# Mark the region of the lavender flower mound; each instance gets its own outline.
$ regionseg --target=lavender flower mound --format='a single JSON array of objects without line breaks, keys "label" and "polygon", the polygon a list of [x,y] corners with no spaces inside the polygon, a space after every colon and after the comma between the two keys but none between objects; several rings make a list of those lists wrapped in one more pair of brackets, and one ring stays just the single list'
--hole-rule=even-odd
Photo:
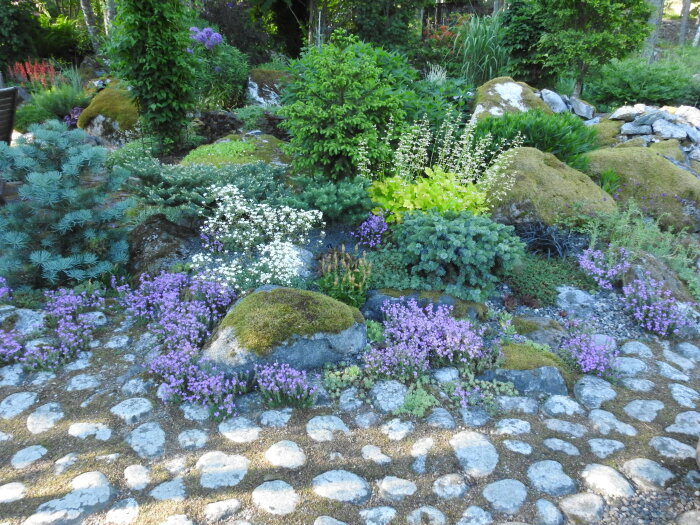
[{"label": "lavender flower mound", "polygon": [[66,124],[71,127],[75,127],[82,112],[83,112],[84,108],[80,107],[74,107],[68,115],[64,116],[63,121]]},{"label": "lavender flower mound", "polygon": [[297,370],[285,363],[281,364],[276,363],[255,367],[256,378],[260,393],[266,405],[272,408],[291,406],[306,408],[312,405],[317,387],[310,383],[306,372]]},{"label": "lavender flower mound", "polygon": [[203,45],[208,49],[211,50],[217,45],[223,42],[223,36],[209,27],[206,27],[200,30],[198,27],[190,27],[190,38],[195,41]]},{"label": "lavender flower mound", "polygon": [[482,390],[478,385],[472,387],[464,386],[461,384],[457,384],[452,394],[462,408],[467,408],[471,406],[479,405],[483,403],[485,398],[484,392]]},{"label": "lavender flower mound", "polygon": [[7,281],[4,277],[0,277],[0,301],[5,300],[9,300],[11,297],[11,289],[8,285]]},{"label": "lavender flower mound", "polygon": [[690,323],[679,308],[676,300],[669,289],[665,287],[664,283],[653,279],[647,274],[645,279],[637,279],[623,287],[623,302],[625,309],[638,322],[639,326],[646,330],[663,337],[672,334],[678,333],[679,329]]},{"label": "lavender flower mound", "polygon": [[580,320],[572,320],[567,323],[568,335],[562,343],[561,350],[571,358],[583,373],[590,373],[601,376],[608,372],[614,359],[620,353],[613,345],[597,342],[591,334],[583,326]]},{"label": "lavender flower mound", "polygon": [[7,331],[0,329],[0,364],[10,364],[18,361],[21,357],[22,347],[18,340],[18,334],[13,331]]},{"label": "lavender flower mound", "polygon": [[401,379],[416,378],[428,371],[430,365],[468,364],[486,355],[482,336],[484,331],[476,329],[468,321],[454,319],[451,315],[452,307],[447,305],[420,307],[414,299],[404,303],[387,303],[381,308],[385,318],[385,345],[374,347],[364,354],[365,365],[370,372],[380,376]]},{"label": "lavender flower mound", "polygon": [[384,216],[384,212],[380,210],[379,214],[370,213],[365,221],[360,225],[356,231],[352,232],[352,236],[357,239],[357,245],[369,248],[374,248],[382,244],[383,236],[388,231],[388,226]]},{"label": "lavender flower mound", "polygon": [[578,259],[579,264],[582,270],[586,273],[603,289],[611,290],[615,282],[621,279],[622,275],[630,268],[629,257],[629,252],[624,248],[620,247],[617,251],[610,249],[606,252],[600,250],[588,249],[581,254]]}]

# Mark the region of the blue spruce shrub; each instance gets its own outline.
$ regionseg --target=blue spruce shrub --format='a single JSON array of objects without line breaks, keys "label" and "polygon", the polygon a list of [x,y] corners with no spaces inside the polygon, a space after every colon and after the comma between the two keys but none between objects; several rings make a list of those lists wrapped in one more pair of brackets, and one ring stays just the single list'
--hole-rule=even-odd
[{"label": "blue spruce shrub", "polygon": [[0,275],[9,278],[14,285],[49,286],[78,283],[103,276],[128,260],[128,245],[122,223],[125,211],[132,203],[128,200],[117,198],[113,193],[121,188],[129,173],[122,169],[105,170],[106,150],[88,143],[86,134],[80,130],[69,131],[65,124],[55,121],[50,121],[42,125],[37,124],[30,127],[33,138],[21,138],[13,148],[0,141],[0,177],[9,182],[19,182],[19,198],[0,207]]}]

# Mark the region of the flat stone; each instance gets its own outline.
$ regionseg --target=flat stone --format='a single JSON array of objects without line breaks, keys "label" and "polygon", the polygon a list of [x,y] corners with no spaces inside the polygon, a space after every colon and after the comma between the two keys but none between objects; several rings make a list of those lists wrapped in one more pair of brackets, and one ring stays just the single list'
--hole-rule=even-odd
[{"label": "flat stone", "polygon": [[580,523],[584,524],[595,523],[602,519],[605,506],[604,500],[599,495],[588,493],[579,493],[562,499],[559,503],[559,506],[569,520],[573,523]]},{"label": "flat stone", "polygon": [[328,516],[320,516],[314,521],[313,525],[349,525],[345,522],[340,521]]},{"label": "flat stone", "polygon": [[676,518],[675,525],[697,525],[700,521],[700,510],[693,510],[685,512]]},{"label": "flat stone", "polygon": [[697,363],[700,362],[700,348],[693,344],[688,342],[684,342],[676,345],[675,351],[684,357],[693,361]]},{"label": "flat stone", "polygon": [[519,419],[502,419],[497,422],[495,426],[494,433],[496,435],[516,435],[527,434],[531,432],[531,426],[529,422]]},{"label": "flat stone", "polygon": [[686,372],[694,369],[696,365],[695,361],[694,361],[668,349],[664,349],[663,352],[664,358],[668,361],[681,368]]},{"label": "flat stone", "polygon": [[659,411],[660,411],[664,408],[664,404],[660,401],[656,400],[634,400],[626,405],[623,410],[631,418],[644,422],[652,422],[657,416]]},{"label": "flat stone", "polygon": [[10,441],[12,439],[12,435],[4,432],[0,432],[0,442]]},{"label": "flat stone", "polygon": [[649,125],[637,125],[632,122],[629,122],[622,125],[620,129],[620,134],[627,135],[650,135],[652,132],[652,127]]},{"label": "flat stone", "polygon": [[612,368],[616,374],[622,377],[635,377],[646,372],[648,368],[645,362],[639,359],[631,357],[616,357],[612,363]]},{"label": "flat stone", "polygon": [[145,466],[134,464],[136,465],[131,465],[125,468],[124,473],[126,484],[129,489],[139,491],[145,489],[150,482],[151,479],[150,474],[150,469]]},{"label": "flat stone", "polygon": [[238,484],[244,478],[247,473],[250,461],[241,455],[229,455],[219,451],[210,451],[201,456],[197,462],[196,467],[200,473],[200,485],[205,488],[209,488],[232,487]]},{"label": "flat stone", "polygon": [[57,422],[64,418],[64,411],[63,413],[60,403],[49,403],[41,406],[28,417],[27,422],[27,429],[33,434],[37,434],[45,432],[54,427]]},{"label": "flat stone", "polygon": [[380,419],[379,415],[375,412],[371,411],[367,411],[356,415],[354,419],[355,423],[359,428],[363,429],[367,429],[372,427],[379,423]]},{"label": "flat stone", "polygon": [[336,432],[342,433],[347,436],[351,435],[351,431],[338,416],[317,416],[312,418],[306,425],[306,431],[309,437],[315,441],[321,442],[332,441]]},{"label": "flat stone", "polygon": [[[160,525],[195,525],[195,523],[191,520],[184,514],[177,515],[173,515],[168,517],[167,519],[160,523]],[[231,525],[247,525],[249,522],[245,522],[241,524],[236,523]]]},{"label": "flat stone", "polygon": [[556,432],[575,438],[583,437],[587,432],[587,428],[580,424],[557,419],[547,419],[544,423],[549,430]]},{"label": "flat stone", "polygon": [[574,97],[570,97],[569,101],[571,105],[573,113],[585,119],[593,119],[595,112],[595,107],[587,102]]},{"label": "flat stone", "polygon": [[458,521],[456,525],[490,525],[493,521],[493,517],[489,512],[477,506],[472,505],[467,508],[462,515],[461,519]]},{"label": "flat stone", "polygon": [[126,395],[131,396],[142,395],[147,393],[150,387],[150,382],[144,380],[140,378],[135,378],[126,382],[122,387],[122,393]]},{"label": "flat stone", "polygon": [[89,367],[92,355],[92,352],[82,352],[78,355],[76,360],[64,366],[63,370],[67,372],[71,372],[85,369]]},{"label": "flat stone", "polygon": [[216,523],[228,520],[234,516],[241,508],[241,503],[238,499],[233,498],[207,504],[204,509],[204,514],[205,520],[209,523]]},{"label": "flat stone", "polygon": [[129,342],[129,336],[123,335],[115,335],[110,338],[105,344],[105,348],[110,349],[122,349],[128,346]]},{"label": "flat stone", "polygon": [[129,498],[118,502],[108,511],[105,517],[106,523],[113,525],[130,525],[138,520],[139,510],[139,506],[137,501],[133,498]]},{"label": "flat stone", "polygon": [[36,403],[37,398],[37,394],[33,392],[19,392],[7,396],[0,404],[0,418],[6,420],[11,419],[19,415]]},{"label": "flat stone", "polygon": [[676,415],[674,424],[666,427],[664,431],[671,433],[678,433],[695,437],[700,437],[700,413],[693,411],[686,411]]},{"label": "flat stone", "polygon": [[377,507],[361,510],[359,514],[365,525],[387,525],[396,517],[396,511],[393,507],[383,506],[381,507]]},{"label": "flat stone", "polygon": [[291,417],[293,412],[293,408],[285,408],[277,410],[268,410],[263,412],[260,416],[259,421],[260,425],[275,428],[284,428],[287,424]]},{"label": "flat stone", "polygon": [[672,123],[660,118],[653,123],[652,127],[654,134],[664,139],[677,139],[682,140],[687,137],[687,133],[683,127]]},{"label": "flat stone", "polygon": [[550,109],[555,113],[563,113],[569,111],[568,107],[560,95],[553,91],[546,89],[542,89],[540,92],[540,96]]},{"label": "flat stone", "polygon": [[232,417],[219,424],[219,431],[228,439],[236,443],[248,443],[257,440],[262,429],[247,418],[243,417]]},{"label": "flat stone", "polygon": [[339,406],[342,411],[353,411],[358,409],[362,406],[364,402],[360,399],[359,394],[359,390],[355,387],[351,387],[342,391],[339,397]]},{"label": "flat stone", "polygon": [[424,505],[412,511],[407,515],[406,520],[407,525],[447,525],[447,519],[443,513],[435,507]]},{"label": "flat stone", "polygon": [[380,465],[384,465],[391,462],[391,458],[385,454],[381,452],[381,450],[378,446],[372,445],[366,445],[361,449],[362,457],[365,459],[373,462]]},{"label": "flat stone", "polygon": [[393,501],[401,501],[407,497],[411,496],[417,491],[417,486],[411,481],[393,476],[387,476],[378,481],[379,497]]},{"label": "flat stone", "polygon": [[300,500],[299,496],[294,490],[292,486],[282,480],[266,481],[252,491],[252,500],[254,505],[265,512],[275,515],[286,515],[294,512]]},{"label": "flat stone", "polygon": [[530,455],[532,452],[532,446],[525,442],[517,440],[504,440],[502,443],[504,447],[513,452],[523,455]]},{"label": "flat stone", "polygon": [[34,333],[43,330],[46,312],[22,308],[17,308],[12,313],[16,316],[14,330],[18,332],[20,336],[29,336]]},{"label": "flat stone", "polygon": [[100,380],[96,376],[89,374],[78,374],[70,379],[66,387],[66,391],[79,391],[88,390],[96,388],[100,385]]},{"label": "flat stone", "polygon": [[533,488],[554,497],[559,497],[575,493],[577,488],[576,482],[564,472],[560,462],[549,460],[545,460],[531,464],[527,471],[527,474]]},{"label": "flat stone", "polygon": [[193,421],[202,422],[208,420],[210,416],[210,413],[208,407],[202,405],[198,405],[190,403],[186,403],[179,406],[181,410],[185,419]]},{"label": "flat stone", "polygon": [[102,423],[81,422],[70,425],[68,432],[68,434],[79,439],[85,439],[89,437],[93,437],[100,441],[106,441],[110,439],[112,434],[111,429]]},{"label": "flat stone", "polygon": [[490,421],[491,417],[483,407],[478,406],[478,407],[463,408],[459,410],[459,412],[464,424],[469,427],[481,427]]},{"label": "flat stone", "polygon": [[673,472],[654,461],[644,458],[635,458],[624,463],[622,467],[623,473],[637,485],[640,489],[648,491],[660,490],[666,487],[670,481],[676,477]]},{"label": "flat stone", "polygon": [[54,471],[55,475],[60,475],[77,462],[79,456],[75,453],[70,453],[57,460],[54,464]]},{"label": "flat stone", "polygon": [[316,476],[312,481],[312,487],[315,494],[323,498],[329,499],[345,503],[361,504],[368,500],[371,495],[371,488],[367,481],[363,478],[351,472],[343,470],[331,470]]},{"label": "flat stone", "polygon": [[536,525],[563,525],[564,521],[564,516],[557,506],[553,503],[544,499],[540,499],[535,502],[537,520]]},{"label": "flat stone", "polygon": [[656,436],[650,439],[649,445],[655,449],[661,456],[673,459],[686,459],[695,458],[695,448],[669,437],[663,436]]},{"label": "flat stone", "polygon": [[599,464],[589,464],[584,469],[581,474],[584,483],[589,490],[600,495],[610,499],[631,497],[635,492],[632,486],[623,475],[616,470],[608,466]]},{"label": "flat stone", "polygon": [[497,396],[495,400],[500,409],[506,412],[511,412],[525,414],[537,414],[539,407],[538,402],[533,398],[518,396]]},{"label": "flat stone", "polygon": [[589,447],[594,455],[602,459],[606,458],[625,448],[625,444],[617,440],[607,439],[595,438],[588,440]]},{"label": "flat stone", "polygon": [[604,410],[596,409],[589,412],[589,419],[591,422],[594,429],[601,434],[607,435],[613,432],[629,436],[633,436],[637,435],[637,430],[631,425],[620,421],[610,412]]},{"label": "flat stone", "polygon": [[561,452],[570,456],[579,456],[580,452],[577,447],[570,443],[564,440],[557,438],[548,438],[543,441],[544,446],[551,450],[557,452]]},{"label": "flat stone", "polygon": [[208,433],[199,429],[191,429],[181,432],[178,436],[178,442],[181,448],[188,450],[197,450],[203,448],[206,444],[208,440]]},{"label": "flat stone", "polygon": [[689,381],[689,376],[681,372],[667,363],[657,360],[656,363],[659,368],[659,373],[663,376],[671,380],[676,381]]},{"label": "flat stone", "polygon": [[642,112],[642,108],[637,108],[633,106],[622,106],[614,111],[608,118],[611,120],[622,120],[628,122],[632,121]]},{"label": "flat stone", "polygon": [[172,480],[160,484],[150,491],[149,495],[153,498],[159,501],[184,501],[186,497],[186,493],[184,483],[182,477],[177,477]]},{"label": "flat stone", "polygon": [[446,408],[438,407],[432,410],[430,414],[425,420],[427,424],[433,427],[451,430],[455,428],[456,424],[454,419],[450,412],[445,409]]},{"label": "flat stone", "polygon": [[466,492],[468,488],[464,480],[462,475],[454,473],[444,475],[435,480],[432,487],[433,493],[443,500],[449,500],[461,498]]},{"label": "flat stone", "polygon": [[645,344],[641,342],[635,341],[629,341],[622,345],[620,349],[622,354],[631,355],[635,355],[642,358],[653,358],[653,353],[651,349]]},{"label": "flat stone", "polygon": [[265,457],[269,463],[276,467],[291,469],[296,469],[302,467],[306,462],[306,456],[303,450],[296,442],[288,440],[283,440],[272,445],[265,453]]},{"label": "flat stone", "polygon": [[676,383],[668,385],[671,395],[678,404],[687,408],[696,408],[696,403],[700,398],[700,393],[689,387]]},{"label": "flat stone", "polygon": [[24,498],[26,494],[26,487],[23,483],[17,482],[12,482],[0,486],[0,504],[5,503],[12,503],[20,500]]},{"label": "flat stone", "polygon": [[491,474],[494,470],[499,460],[499,456],[496,449],[486,436],[478,432],[470,431],[463,431],[453,436],[449,442],[465,474],[470,477],[477,478],[485,477]]},{"label": "flat stone", "polygon": [[574,385],[574,394],[577,400],[586,407],[590,409],[600,408],[603,403],[614,399],[617,395],[608,382],[600,378],[592,376],[584,376]]},{"label": "flat stone", "polygon": [[414,423],[410,421],[403,421],[398,418],[394,418],[380,427],[381,432],[387,436],[391,441],[400,441],[410,434],[414,428]]},{"label": "flat stone", "polygon": [[584,413],[584,411],[580,404],[569,396],[557,395],[553,395],[548,398],[543,405],[542,409],[544,413],[552,417],[555,417],[565,415],[569,416],[580,415]]},{"label": "flat stone", "polygon": [[86,517],[105,508],[114,495],[114,491],[107,479],[102,473],[94,471],[81,474],[71,481],[72,491],[63,497],[45,502],[39,506],[34,514],[24,521],[22,525],[38,525],[80,523]]},{"label": "flat stone", "polygon": [[0,368],[0,387],[12,387],[21,385],[26,376],[22,364],[13,364],[6,366]]},{"label": "flat stone", "polygon": [[406,386],[399,382],[394,380],[380,381],[374,384],[369,393],[370,397],[375,408],[384,413],[392,413],[403,406],[408,390]]},{"label": "flat stone", "polygon": [[110,412],[117,417],[121,418],[126,424],[135,424],[144,420],[152,413],[153,407],[152,402],[145,398],[136,397],[123,401],[111,408]]},{"label": "flat stone", "polygon": [[488,501],[494,511],[509,514],[514,514],[518,512],[526,500],[528,491],[524,484],[519,481],[512,479],[504,479],[489,484],[483,489],[482,494],[484,498]]},{"label": "flat stone", "polygon": [[646,379],[636,378],[622,378],[621,383],[624,387],[630,390],[638,392],[648,392],[652,391],[655,387],[655,383],[651,381]]},{"label": "flat stone", "polygon": [[145,459],[154,459],[164,455],[165,437],[165,433],[158,422],[150,422],[141,425],[135,429],[127,436],[126,441],[139,456]]},{"label": "flat stone", "polygon": [[446,367],[442,368],[436,369],[432,372],[433,377],[437,382],[442,384],[447,383],[453,382],[459,380],[459,372],[457,368],[453,367]]},{"label": "flat stone", "polygon": [[562,286],[557,288],[558,294],[556,302],[558,308],[566,311],[571,314],[581,317],[587,316],[593,313],[595,306],[595,300],[593,296],[586,292],[569,286]]},{"label": "flat stone", "polygon": [[22,469],[31,465],[36,461],[43,457],[48,451],[45,447],[38,445],[32,445],[34,446],[27,447],[15,453],[11,459],[11,464],[14,469]]}]

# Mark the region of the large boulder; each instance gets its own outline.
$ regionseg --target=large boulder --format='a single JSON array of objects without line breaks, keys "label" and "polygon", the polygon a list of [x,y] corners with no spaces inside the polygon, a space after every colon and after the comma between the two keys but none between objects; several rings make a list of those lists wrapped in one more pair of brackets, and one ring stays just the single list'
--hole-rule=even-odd
[{"label": "large boulder", "polygon": [[608,146],[616,145],[620,142],[618,138],[621,131],[621,128],[624,122],[617,120],[602,119],[599,123],[592,126],[597,132],[599,141],[601,145]]},{"label": "large boulder", "polygon": [[615,201],[586,175],[561,162],[552,154],[543,152],[535,148],[523,147],[516,148],[509,169],[515,173],[515,183],[504,201],[495,208],[493,215],[498,221],[510,224],[515,224],[523,222],[541,221],[550,225],[570,214],[578,206],[581,211],[592,213],[614,211],[616,207]]},{"label": "large boulder", "polygon": [[77,126],[98,139],[103,146],[110,147],[119,147],[136,137],[139,114],[136,106],[128,90],[122,88],[118,86],[110,86],[97,94],[79,116]]},{"label": "large boulder", "polygon": [[163,214],[156,214],[149,217],[130,232],[129,237],[129,272],[135,275],[145,273],[156,275],[170,268],[173,264],[185,260],[191,251],[188,244],[198,234],[194,231],[169,221]]},{"label": "large boulder", "polygon": [[700,199],[700,179],[649,148],[638,147],[593,150],[585,154],[589,162],[589,171],[595,179],[604,171],[611,170],[618,174],[621,183],[620,194],[621,200],[633,199],[650,215],[660,220],[663,225],[678,228],[688,227],[693,231],[700,231],[700,210],[698,206]]},{"label": "large boulder", "polygon": [[289,163],[289,159],[282,150],[283,141],[271,135],[249,133],[245,134],[232,134],[218,140],[214,143],[201,146],[193,150],[180,163],[184,165],[201,164],[219,166],[234,164],[246,164],[261,161],[268,163],[285,165]]},{"label": "large boulder", "polygon": [[494,116],[499,116],[509,112],[513,113],[524,112],[534,109],[540,109],[546,113],[552,113],[550,107],[538,96],[533,88],[522,82],[517,82],[510,77],[498,77],[487,82],[479,87],[476,92],[473,116],[478,119]]},{"label": "large boulder", "polygon": [[310,369],[319,368],[328,363],[340,362],[361,351],[367,343],[366,328],[362,315],[357,309],[317,292],[279,287],[263,287],[237,302],[222,321],[210,342],[204,349],[203,356],[231,371],[240,371],[251,368],[256,364],[276,362],[287,363],[298,369]]}]

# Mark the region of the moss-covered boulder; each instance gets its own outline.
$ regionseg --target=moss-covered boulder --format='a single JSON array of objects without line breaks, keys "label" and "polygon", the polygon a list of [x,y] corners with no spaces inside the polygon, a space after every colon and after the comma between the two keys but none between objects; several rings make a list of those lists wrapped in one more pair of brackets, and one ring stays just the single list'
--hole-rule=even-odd
[{"label": "moss-covered boulder", "polygon": [[679,162],[684,163],[686,161],[684,152],[682,151],[680,142],[676,139],[669,140],[665,140],[649,144],[649,148],[656,153]]},{"label": "moss-covered boulder", "polygon": [[475,97],[475,108],[473,115],[478,119],[494,116],[499,116],[509,112],[523,112],[535,109],[540,109],[546,113],[553,113],[547,104],[536,94],[535,90],[525,83],[517,82],[510,77],[498,77],[487,82],[478,88]]},{"label": "moss-covered boulder", "polygon": [[515,172],[515,183],[504,201],[494,209],[493,216],[500,222],[511,224],[533,221],[541,221],[550,225],[571,214],[574,210],[590,213],[612,212],[617,208],[614,200],[595,183],[591,178],[560,161],[552,154],[543,152],[535,148],[524,147],[516,149],[509,169]]},{"label": "moss-covered boulder", "polygon": [[651,216],[659,219],[664,226],[678,228],[688,227],[693,231],[700,229],[700,180],[691,173],[676,165],[650,148],[631,147],[594,150],[585,154],[589,161],[589,171],[594,179],[607,169],[617,173],[621,182],[620,197],[622,201],[633,199]]},{"label": "moss-covered boulder", "polygon": [[282,151],[283,142],[272,135],[266,135],[232,134],[214,143],[201,146],[193,150],[180,163],[184,165],[201,164],[219,166],[234,164],[247,164],[262,161],[267,163],[282,164],[289,164],[289,159]]},{"label": "moss-covered boulder", "polygon": [[106,88],[98,93],[81,113],[76,125],[91,135],[101,139],[106,146],[121,146],[135,133],[139,117],[138,110],[128,90],[116,86]]},{"label": "moss-covered boulder", "polygon": [[556,369],[561,375],[569,386],[573,386],[576,378],[576,374],[566,362],[559,356],[548,350],[528,344],[509,343],[502,346],[502,352],[504,359],[504,363],[503,367],[507,370],[516,371],[540,370],[544,366],[550,374],[552,368]]},{"label": "moss-covered boulder", "polygon": [[222,321],[204,352],[205,357],[231,370],[242,370],[250,368],[256,364],[275,362],[287,363],[298,369],[312,369],[321,367],[327,363],[339,362],[362,350],[367,343],[366,328],[362,314],[356,309],[320,293],[310,291],[278,287],[262,287],[238,302]]},{"label": "moss-covered boulder", "polygon": [[623,121],[604,119],[599,123],[592,126],[597,132],[600,144],[603,146],[612,146],[619,143],[618,137],[621,128],[624,123]]}]

